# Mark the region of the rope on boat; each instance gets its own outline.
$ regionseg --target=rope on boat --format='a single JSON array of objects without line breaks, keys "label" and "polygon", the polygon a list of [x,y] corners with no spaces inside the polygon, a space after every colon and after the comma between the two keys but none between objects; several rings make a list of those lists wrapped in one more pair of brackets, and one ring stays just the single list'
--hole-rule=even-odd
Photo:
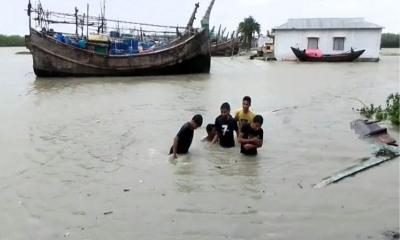
[{"label": "rope on boat", "polygon": [[[178,26],[161,25],[155,24],[143,23],[139,22],[127,21],[111,19],[108,19],[100,17],[89,16],[89,17],[82,15],[76,15],[80,18],[84,17],[94,21],[104,21],[108,22],[119,23],[137,25],[155,27],[177,29],[175,28],[182,29],[186,29],[186,27]],[[71,20],[75,19],[75,14],[66,13],[51,11],[44,11],[40,9],[32,9],[31,12],[34,13],[41,15],[44,13],[49,16],[62,17],[66,18],[70,17]],[[64,23],[68,24],[65,22],[59,22],[52,20],[40,18],[40,20],[51,23]]]}]

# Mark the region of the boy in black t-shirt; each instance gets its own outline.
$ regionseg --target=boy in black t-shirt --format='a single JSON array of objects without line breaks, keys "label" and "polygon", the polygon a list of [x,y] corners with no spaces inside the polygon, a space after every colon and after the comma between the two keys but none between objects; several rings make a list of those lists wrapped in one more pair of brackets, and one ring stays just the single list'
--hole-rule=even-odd
[{"label": "boy in black t-shirt", "polygon": [[256,155],[257,153],[257,148],[261,148],[263,141],[263,130],[261,127],[263,123],[263,117],[260,115],[256,115],[254,118],[252,123],[243,125],[240,132],[238,139],[238,141],[241,145],[241,153],[247,155]]},{"label": "boy in black t-shirt", "polygon": [[177,158],[177,154],[184,154],[188,153],[188,151],[192,142],[194,131],[196,129],[202,125],[203,120],[202,115],[198,114],[193,117],[191,121],[184,124],[181,128],[177,135],[175,136],[173,145],[170,150],[170,154],[173,154],[173,158],[175,159]]},{"label": "boy in black t-shirt", "polygon": [[215,143],[219,138],[219,142],[220,146],[227,148],[234,147],[235,145],[233,132],[236,131],[237,136],[238,134],[238,128],[237,124],[235,120],[230,114],[230,107],[229,103],[225,102],[220,106],[221,115],[216,118],[215,123],[215,127],[217,131],[217,135],[216,135],[211,143]]}]

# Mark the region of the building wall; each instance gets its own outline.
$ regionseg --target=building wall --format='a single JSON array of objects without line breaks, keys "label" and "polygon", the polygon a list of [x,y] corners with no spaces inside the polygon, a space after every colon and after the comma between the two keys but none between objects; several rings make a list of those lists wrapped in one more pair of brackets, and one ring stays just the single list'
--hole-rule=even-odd
[{"label": "building wall", "polygon": [[[344,29],[332,30],[275,30],[275,57],[279,60],[295,60],[296,58],[290,48],[291,46],[300,48],[301,49],[307,49],[308,37],[315,37],[319,38],[318,46],[324,54],[331,54],[349,51],[351,47],[354,49],[365,49],[366,51],[360,56],[360,60],[378,60],[379,56],[381,37],[381,29],[350,29],[348,30]],[[343,51],[333,51],[333,37],[344,37],[345,39]]]}]

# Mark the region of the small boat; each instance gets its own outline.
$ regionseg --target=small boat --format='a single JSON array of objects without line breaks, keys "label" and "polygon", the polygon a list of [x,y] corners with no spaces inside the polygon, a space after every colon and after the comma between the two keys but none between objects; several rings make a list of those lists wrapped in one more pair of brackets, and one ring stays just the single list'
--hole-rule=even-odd
[{"label": "small boat", "polygon": [[[209,73],[211,60],[209,34],[209,23],[210,13],[215,0],[212,0],[201,22],[202,28],[193,28],[196,11],[200,4],[197,4],[186,27],[178,27],[184,30],[183,34],[179,32],[177,27],[148,24],[106,19],[102,17],[95,17],[87,15],[77,15],[79,10],[75,9],[75,14],[60,13],[43,10],[41,5],[33,9],[29,0],[28,9],[30,34],[25,37],[26,45],[33,57],[33,70],[37,77],[82,76],[127,76],[200,73]],[[144,36],[148,37],[160,32],[145,30],[141,26],[148,26],[152,28],[176,28],[176,38],[171,41],[167,41],[163,47],[157,48],[144,42],[138,48],[138,42]],[[76,24],[76,33],[67,35],[49,28],[49,24]],[[132,34],[126,34],[124,39],[119,37],[120,23],[129,24],[133,31],[139,32],[135,27],[140,26],[140,37],[132,37]],[[31,25],[31,13],[37,13],[36,21],[41,29],[36,31]],[[108,34],[102,29],[110,28],[111,23],[117,24],[116,31]],[[98,36],[94,37],[88,34],[89,29],[97,29]],[[53,20],[57,16],[63,16],[66,20]],[[86,34],[83,32],[86,26]],[[74,20],[70,20],[72,15]],[[81,28],[81,34],[78,33]]]},{"label": "small boat", "polygon": [[365,51],[364,49],[362,50],[356,50],[356,51],[352,49],[350,51],[342,53],[336,54],[322,54],[321,50],[315,49],[307,49],[301,50],[298,48],[291,47],[292,50],[296,57],[301,61],[322,62],[349,62],[353,61],[362,55]]},{"label": "small boat", "polygon": [[231,39],[224,42],[216,43],[212,43],[211,46],[211,56],[228,56],[237,55],[239,51],[239,43],[238,39]]}]

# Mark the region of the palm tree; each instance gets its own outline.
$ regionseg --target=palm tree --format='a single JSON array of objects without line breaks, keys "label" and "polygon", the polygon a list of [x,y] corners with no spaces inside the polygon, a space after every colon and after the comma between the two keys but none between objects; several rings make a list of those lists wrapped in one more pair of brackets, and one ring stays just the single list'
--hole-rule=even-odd
[{"label": "palm tree", "polygon": [[260,25],[252,16],[248,16],[250,17],[244,19],[244,21],[240,22],[239,25],[238,32],[242,33],[244,36],[244,42],[245,44],[248,48],[249,50],[251,47],[251,43],[253,38],[253,34],[256,32],[259,36],[260,32]]}]

